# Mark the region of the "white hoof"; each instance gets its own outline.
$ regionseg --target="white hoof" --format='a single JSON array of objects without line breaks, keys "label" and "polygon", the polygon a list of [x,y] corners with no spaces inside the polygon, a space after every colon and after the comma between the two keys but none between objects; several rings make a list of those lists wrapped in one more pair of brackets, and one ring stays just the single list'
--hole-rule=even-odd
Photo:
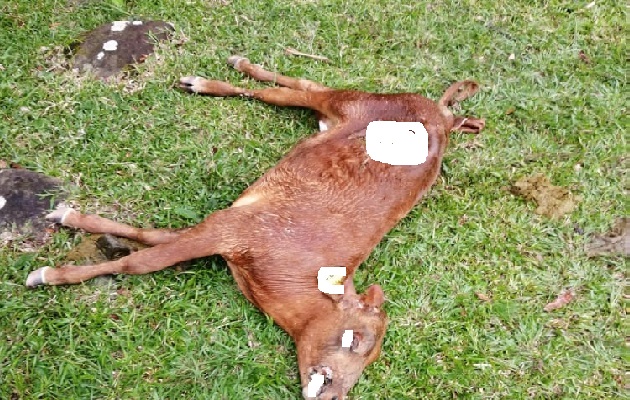
[{"label": "white hoof", "polygon": [[201,82],[205,79],[197,76],[187,76],[185,77],[180,78],[180,83],[179,87],[184,90],[190,92],[197,93],[200,91],[199,84]]},{"label": "white hoof", "polygon": [[238,69],[238,66],[240,62],[245,61],[249,61],[248,59],[237,55],[232,55],[234,56],[230,56],[227,61],[228,64],[236,69]]},{"label": "white hoof", "polygon": [[71,208],[64,207],[60,207],[45,216],[46,219],[52,222],[58,223],[63,225],[66,217],[70,213],[76,211]]},{"label": "white hoof", "polygon": [[33,288],[42,285],[46,285],[45,274],[46,270],[51,268],[47,266],[36,270],[30,273],[27,278],[26,283],[26,287]]}]

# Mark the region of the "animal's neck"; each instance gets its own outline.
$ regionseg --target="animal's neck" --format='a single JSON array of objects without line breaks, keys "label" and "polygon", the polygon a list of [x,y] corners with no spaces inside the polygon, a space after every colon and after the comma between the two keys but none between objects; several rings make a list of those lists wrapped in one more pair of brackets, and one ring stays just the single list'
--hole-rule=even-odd
[{"label": "animal's neck", "polygon": [[275,322],[295,339],[299,337],[306,326],[315,318],[323,313],[331,313],[334,309],[334,300],[315,289],[300,293],[295,293],[288,296],[269,296],[266,303],[261,307],[264,312],[272,317]]}]

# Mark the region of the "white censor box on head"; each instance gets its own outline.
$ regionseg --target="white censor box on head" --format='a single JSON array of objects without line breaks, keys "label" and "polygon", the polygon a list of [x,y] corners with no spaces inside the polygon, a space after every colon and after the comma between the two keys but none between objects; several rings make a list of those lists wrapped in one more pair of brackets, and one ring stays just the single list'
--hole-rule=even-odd
[{"label": "white censor box on head", "polygon": [[328,294],[344,294],[344,278],[346,275],[346,267],[321,267],[318,272],[318,289],[322,292]]},{"label": "white censor box on head", "polygon": [[428,134],[422,123],[416,122],[378,121],[373,121],[368,124],[366,131],[366,150],[371,159],[384,163],[395,165],[418,165],[425,162],[428,154]]},{"label": "white censor box on head", "polygon": [[325,376],[318,373],[311,376],[310,380],[307,387],[307,398],[316,398],[318,393],[324,384],[325,380]]}]

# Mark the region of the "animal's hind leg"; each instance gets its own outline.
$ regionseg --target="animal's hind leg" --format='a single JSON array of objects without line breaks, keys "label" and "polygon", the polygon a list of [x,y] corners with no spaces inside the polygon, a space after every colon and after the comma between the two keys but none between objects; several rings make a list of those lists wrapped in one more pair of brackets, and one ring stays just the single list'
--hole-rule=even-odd
[{"label": "animal's hind leg", "polygon": [[232,66],[237,70],[251,77],[256,80],[264,82],[271,82],[293,89],[303,91],[328,91],[332,89],[318,83],[305,79],[298,79],[286,76],[263,69],[260,65],[253,64],[246,58],[234,55],[228,58],[228,64]]},{"label": "animal's hind leg", "polygon": [[207,244],[203,238],[187,235],[169,243],[159,245],[141,250],[119,259],[94,265],[80,266],[64,266],[57,268],[44,267],[30,273],[25,286],[34,287],[46,284],[47,285],[77,284],[101,275],[114,274],[144,274],[161,270],[180,262],[213,254],[213,246]]},{"label": "animal's hind leg", "polygon": [[62,208],[54,211],[45,217],[49,220],[58,223],[68,227],[82,229],[90,233],[99,233],[110,234],[115,236],[124,237],[152,246],[160,244],[169,243],[177,239],[191,228],[177,229],[145,229],[137,228],[110,220],[96,215],[88,214],[83,214],[70,208]]},{"label": "animal's hind leg", "polygon": [[210,80],[195,76],[181,77],[179,88],[185,91],[220,97],[236,96],[251,97],[267,103],[279,106],[305,107],[314,110],[320,123],[320,131],[331,130],[343,122],[343,117],[340,109],[335,104],[334,98],[338,91],[308,80],[292,78],[270,72],[257,65],[253,65],[246,59],[233,56],[228,60],[239,70],[258,80],[273,82],[285,87],[268,88],[259,90],[253,90],[236,87],[226,82],[215,80]]},{"label": "animal's hind leg", "polygon": [[175,240],[138,251],[117,260],[89,266],[64,266],[57,268],[44,267],[30,273],[26,282],[27,287],[33,287],[45,284],[51,285],[70,284],[80,283],[97,276],[109,274],[144,274],[160,270],[180,262],[226,252],[230,245],[226,239],[225,233],[231,219],[232,212],[226,210],[214,212],[201,223],[180,234]]}]

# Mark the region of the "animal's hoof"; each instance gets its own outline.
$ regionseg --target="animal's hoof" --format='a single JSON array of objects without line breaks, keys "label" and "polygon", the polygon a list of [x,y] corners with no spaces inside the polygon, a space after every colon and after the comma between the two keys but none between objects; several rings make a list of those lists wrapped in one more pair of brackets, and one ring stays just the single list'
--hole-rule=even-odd
[{"label": "animal's hoof", "polygon": [[199,92],[199,83],[204,80],[203,79],[203,78],[196,76],[188,76],[180,78],[179,85],[178,87],[183,90],[188,92],[195,93]]},{"label": "animal's hoof", "polygon": [[44,267],[31,272],[28,276],[26,282],[26,286],[30,288],[33,288],[41,285],[45,285],[46,284],[45,275],[46,270],[50,268],[51,267]]},{"label": "animal's hoof", "polygon": [[45,216],[46,219],[52,222],[56,223],[63,224],[65,219],[69,213],[74,212],[76,211],[71,208],[63,207],[62,207],[53,211]]},{"label": "animal's hoof", "polygon": [[249,60],[248,59],[237,55],[232,55],[234,56],[230,56],[227,61],[228,64],[236,69],[238,69],[238,65],[243,61],[249,62]]}]

